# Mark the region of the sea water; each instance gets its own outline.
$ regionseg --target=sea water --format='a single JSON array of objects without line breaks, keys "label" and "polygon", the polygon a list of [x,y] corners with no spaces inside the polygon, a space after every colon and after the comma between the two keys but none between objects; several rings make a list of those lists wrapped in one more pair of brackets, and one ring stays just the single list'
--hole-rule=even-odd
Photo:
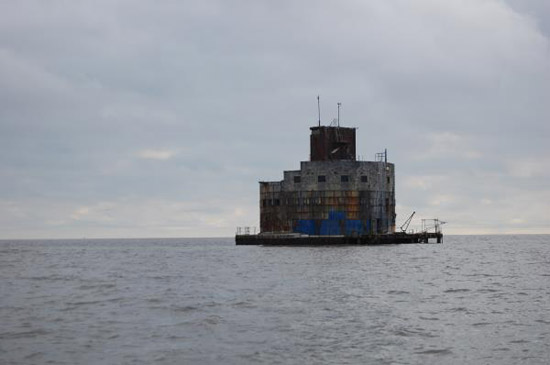
[{"label": "sea water", "polygon": [[0,364],[300,364],[315,363],[358,364],[550,364],[550,235],[521,235],[516,236],[446,236],[443,244],[323,247],[283,247],[235,246],[233,239],[54,240],[0,241]]}]

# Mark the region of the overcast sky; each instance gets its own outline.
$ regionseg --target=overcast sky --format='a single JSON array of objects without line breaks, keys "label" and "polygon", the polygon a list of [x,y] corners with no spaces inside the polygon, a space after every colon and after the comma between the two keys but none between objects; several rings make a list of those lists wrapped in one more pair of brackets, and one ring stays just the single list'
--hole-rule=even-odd
[{"label": "overcast sky", "polygon": [[546,0],[505,0],[239,1],[226,0],[144,1],[45,1],[7,0],[0,2],[0,238],[55,238],[232,236],[236,226],[259,226],[258,180],[281,180],[283,170],[299,169],[299,162],[309,158],[309,127],[317,123],[317,95],[321,95],[323,124],[329,124],[337,113],[336,102],[342,102],[341,124],[358,128],[357,154],[369,160],[387,147],[389,160],[396,165],[397,223],[401,224],[414,209],[420,217],[436,217],[448,221],[444,233],[550,233],[550,3]]}]

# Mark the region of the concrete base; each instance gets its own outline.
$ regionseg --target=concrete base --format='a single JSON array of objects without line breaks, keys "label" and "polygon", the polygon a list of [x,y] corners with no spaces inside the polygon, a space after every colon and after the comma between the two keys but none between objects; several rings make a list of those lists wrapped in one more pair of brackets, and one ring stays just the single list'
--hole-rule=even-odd
[{"label": "concrete base", "polygon": [[[356,237],[346,236],[315,236],[284,234],[269,234],[247,235],[236,235],[236,245],[275,245],[298,246],[312,246],[335,245],[369,245],[392,244],[408,244],[431,243],[442,243],[443,237],[442,233],[432,233],[425,232],[421,233],[400,233],[373,235],[368,235]],[[436,241],[430,243],[430,238]]]}]

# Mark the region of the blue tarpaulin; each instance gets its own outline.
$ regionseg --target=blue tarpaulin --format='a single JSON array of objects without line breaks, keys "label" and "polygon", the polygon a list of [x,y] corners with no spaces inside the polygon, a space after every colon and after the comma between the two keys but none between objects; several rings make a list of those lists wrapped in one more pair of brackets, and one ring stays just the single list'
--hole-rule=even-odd
[{"label": "blue tarpaulin", "polygon": [[316,235],[315,222],[314,220],[298,220],[296,226],[294,230],[294,232],[306,234],[311,235]]},{"label": "blue tarpaulin", "polygon": [[346,218],[346,213],[342,211],[330,211],[329,214],[328,220],[345,220]]},{"label": "blue tarpaulin", "polygon": [[359,220],[346,220],[345,223],[345,235],[352,236],[362,235],[363,233],[363,226],[361,221]]},{"label": "blue tarpaulin", "polygon": [[340,235],[341,233],[340,225],[340,221],[336,220],[324,220],[322,221],[321,222],[320,231],[319,235]]},{"label": "blue tarpaulin", "polygon": [[293,232],[311,235],[337,235],[358,236],[366,234],[369,234],[371,228],[371,224],[370,220],[363,221],[359,220],[350,220],[346,219],[346,213],[343,211],[329,211],[328,219],[315,221],[316,220],[297,220]]}]

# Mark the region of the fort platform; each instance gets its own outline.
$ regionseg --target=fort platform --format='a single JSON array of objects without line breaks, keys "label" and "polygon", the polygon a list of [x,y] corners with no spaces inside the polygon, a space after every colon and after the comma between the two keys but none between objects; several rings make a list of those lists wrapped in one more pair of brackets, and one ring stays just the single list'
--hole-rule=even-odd
[{"label": "fort platform", "polygon": [[316,246],[339,245],[373,245],[396,244],[418,244],[439,243],[443,243],[443,234],[440,232],[420,232],[418,233],[396,233],[356,236],[357,237],[340,235],[336,236],[313,236],[290,233],[270,234],[237,234],[235,237],[236,245],[270,245],[293,246]]}]

